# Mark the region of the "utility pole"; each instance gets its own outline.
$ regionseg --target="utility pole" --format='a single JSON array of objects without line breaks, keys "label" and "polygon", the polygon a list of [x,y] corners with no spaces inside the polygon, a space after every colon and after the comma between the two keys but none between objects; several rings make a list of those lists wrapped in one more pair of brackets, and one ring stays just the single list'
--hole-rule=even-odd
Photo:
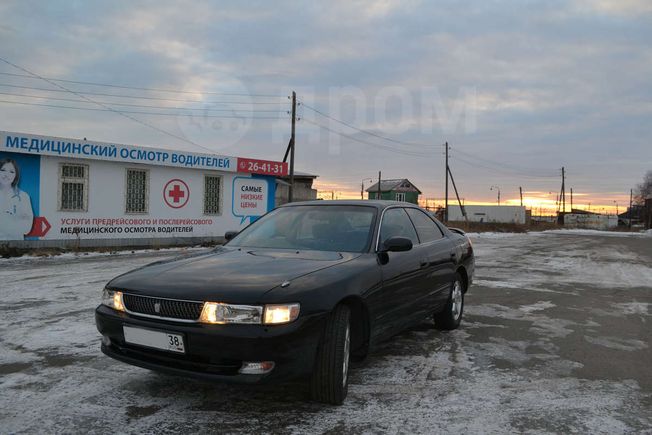
[{"label": "utility pole", "polygon": [[366,181],[373,182],[373,179],[371,178],[366,178],[361,180],[361,199],[364,200],[364,184]]},{"label": "utility pole", "polygon": [[490,187],[490,190],[493,191],[494,189],[494,187],[497,191],[497,198],[498,206],[500,206],[500,190],[499,186],[495,185],[494,185]]},{"label": "utility pole", "polygon": [[573,190],[574,189],[570,188],[570,203],[571,213],[573,213]]},{"label": "utility pole", "polygon": [[633,193],[633,189],[630,189],[630,197],[628,217],[629,217],[629,222],[628,226],[631,231],[632,225],[632,215]]},{"label": "utility pole", "polygon": [[449,167],[448,170],[450,177],[458,202],[460,209],[461,212],[466,222],[468,223],[468,218],[464,207],[460,199],[459,194],[454,181],[453,175]]},{"label": "utility pole", "polygon": [[519,186],[520,200],[520,205],[522,208],[523,204],[523,195],[522,188],[523,187]]},{"label": "utility pole", "polygon": [[380,200],[381,198],[381,179],[382,181],[381,175],[381,171],[379,171],[378,176],[378,188],[377,199]]},{"label": "utility pole", "polygon": [[562,167],[562,191],[561,195],[562,205],[562,212],[565,213],[565,204],[566,206],[565,197],[565,169],[566,168]]},{"label": "utility pole", "polygon": [[295,135],[296,113],[296,93],[294,90],[292,93],[292,100],[291,123],[291,134],[290,165],[290,182],[288,198],[288,202],[293,202],[294,178],[294,171],[295,149]]},{"label": "utility pole", "polygon": [[449,165],[448,161],[449,159],[449,147],[448,142],[445,142],[445,199],[444,218],[444,222],[448,222],[448,185]]}]

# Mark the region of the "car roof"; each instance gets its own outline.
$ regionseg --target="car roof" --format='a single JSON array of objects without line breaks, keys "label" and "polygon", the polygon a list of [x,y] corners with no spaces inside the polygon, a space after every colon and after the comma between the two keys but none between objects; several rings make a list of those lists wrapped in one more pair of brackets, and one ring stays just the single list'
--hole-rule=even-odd
[{"label": "car roof", "polygon": [[311,201],[305,201],[288,203],[280,206],[281,207],[310,206],[369,206],[374,207],[381,210],[391,206],[398,206],[415,208],[419,208],[417,205],[405,202],[384,200],[315,200]]}]

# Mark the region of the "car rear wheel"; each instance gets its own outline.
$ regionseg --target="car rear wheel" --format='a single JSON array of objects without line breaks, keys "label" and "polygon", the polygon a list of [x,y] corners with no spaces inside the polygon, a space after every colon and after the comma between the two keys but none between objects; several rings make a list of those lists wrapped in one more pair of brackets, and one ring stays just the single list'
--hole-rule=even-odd
[{"label": "car rear wheel", "polygon": [[448,300],[443,310],[439,313],[435,314],[434,319],[436,328],[442,330],[453,330],[459,327],[462,317],[464,306],[464,286],[460,275],[456,273],[450,287],[450,291]]},{"label": "car rear wheel", "polygon": [[310,384],[311,394],[312,399],[319,402],[337,405],[342,404],[348,392],[348,376],[350,357],[351,334],[350,323],[350,309],[345,305],[338,305],[328,318],[324,333],[318,349],[316,361]]}]

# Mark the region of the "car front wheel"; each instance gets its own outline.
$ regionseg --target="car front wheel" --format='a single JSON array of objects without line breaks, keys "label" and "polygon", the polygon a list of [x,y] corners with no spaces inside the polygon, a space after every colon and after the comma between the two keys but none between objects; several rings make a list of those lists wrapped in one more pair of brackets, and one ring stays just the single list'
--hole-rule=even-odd
[{"label": "car front wheel", "polygon": [[337,405],[342,404],[348,392],[348,376],[350,357],[350,343],[351,339],[350,322],[350,309],[345,305],[338,305],[328,318],[324,333],[317,352],[317,357],[310,384],[312,399],[319,402]]},{"label": "car front wheel", "polygon": [[450,287],[450,291],[448,300],[443,310],[439,313],[435,314],[434,319],[436,328],[442,330],[453,330],[459,327],[462,317],[464,306],[464,287],[460,275],[456,273]]}]

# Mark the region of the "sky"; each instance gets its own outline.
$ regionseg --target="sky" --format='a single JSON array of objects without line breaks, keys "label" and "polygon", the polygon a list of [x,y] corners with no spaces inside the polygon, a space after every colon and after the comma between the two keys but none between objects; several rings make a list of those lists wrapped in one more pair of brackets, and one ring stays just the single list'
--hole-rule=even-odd
[{"label": "sky", "polygon": [[366,1],[292,2],[44,1],[6,0],[0,3],[0,59],[0,84],[0,130],[233,155],[281,161],[290,136],[290,93],[297,93],[296,170],[316,174],[321,197],[355,198],[382,171],[382,179],[409,178],[423,193],[421,198],[439,204],[444,195],[444,143],[449,142],[450,167],[464,203],[495,203],[500,189],[502,204],[517,204],[521,186],[527,206],[553,210],[561,185],[561,167],[565,167],[567,190],[573,188],[575,206],[624,211],[631,191],[652,166],[652,3],[646,0],[492,1]]}]

